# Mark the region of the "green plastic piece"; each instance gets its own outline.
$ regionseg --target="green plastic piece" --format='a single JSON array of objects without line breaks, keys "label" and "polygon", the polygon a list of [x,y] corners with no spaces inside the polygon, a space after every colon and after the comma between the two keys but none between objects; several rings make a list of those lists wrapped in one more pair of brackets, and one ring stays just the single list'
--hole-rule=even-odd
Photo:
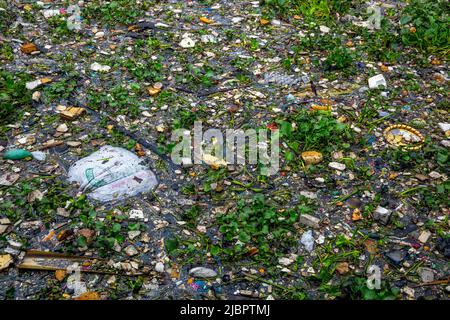
[{"label": "green plastic piece", "polygon": [[13,149],[6,151],[3,156],[4,159],[14,160],[18,160],[30,157],[33,157],[32,153],[24,149]]}]

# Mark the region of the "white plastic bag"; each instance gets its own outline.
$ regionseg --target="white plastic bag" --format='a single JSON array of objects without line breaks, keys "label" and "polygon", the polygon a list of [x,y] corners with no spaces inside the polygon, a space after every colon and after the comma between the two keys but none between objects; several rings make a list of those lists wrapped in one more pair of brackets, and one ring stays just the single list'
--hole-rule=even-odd
[{"label": "white plastic bag", "polygon": [[107,146],[103,146],[100,150],[78,161],[71,166],[68,173],[69,181],[79,183],[82,192],[87,193],[92,198],[103,202],[131,197],[143,192],[147,192],[154,188],[158,183],[157,179],[154,173],[141,163],[141,159],[136,155],[122,148]]}]

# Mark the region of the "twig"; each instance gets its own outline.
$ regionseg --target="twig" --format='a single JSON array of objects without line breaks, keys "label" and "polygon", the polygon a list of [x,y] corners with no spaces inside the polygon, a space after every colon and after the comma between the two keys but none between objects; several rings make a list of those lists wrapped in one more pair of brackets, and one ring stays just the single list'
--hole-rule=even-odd
[{"label": "twig", "polygon": [[449,278],[440,280],[438,280],[426,283],[422,283],[415,286],[412,287],[415,288],[425,286],[429,286],[445,284],[449,284],[450,282],[450,276]]}]

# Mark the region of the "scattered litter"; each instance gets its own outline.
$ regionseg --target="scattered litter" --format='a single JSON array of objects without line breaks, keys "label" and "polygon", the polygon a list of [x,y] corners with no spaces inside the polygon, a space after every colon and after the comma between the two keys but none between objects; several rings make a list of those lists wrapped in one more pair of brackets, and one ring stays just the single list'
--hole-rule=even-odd
[{"label": "scattered litter", "polygon": [[129,257],[137,255],[139,253],[137,249],[132,245],[129,246],[124,249],[125,252]]},{"label": "scattered litter", "polygon": [[434,281],[434,272],[432,269],[424,267],[423,267],[421,268],[420,268],[418,272],[419,272],[421,279],[423,283],[429,283]]},{"label": "scattered litter", "polygon": [[354,222],[362,220],[362,216],[361,211],[357,208],[355,208],[352,213],[352,221]]},{"label": "scattered litter", "polygon": [[9,149],[3,154],[3,158],[5,159],[12,160],[19,160],[29,158],[33,158],[39,161],[44,161],[46,157],[46,153],[39,151],[35,151],[31,152],[27,150],[23,149]]},{"label": "scattered litter", "polygon": [[317,199],[317,195],[315,192],[307,191],[303,191],[305,190],[301,191],[300,190],[300,195],[305,197],[309,199]]},{"label": "scattered litter", "polygon": [[61,11],[58,9],[47,9],[42,12],[45,18],[48,19],[50,18],[61,14]]},{"label": "scattered litter", "polygon": [[381,86],[387,87],[387,84],[385,79],[383,75],[381,74],[376,75],[376,76],[369,78],[368,82],[369,84],[369,88],[371,89],[375,89]]},{"label": "scattered litter", "polygon": [[190,270],[189,271],[189,275],[200,278],[213,278],[217,276],[217,272],[211,269],[203,267],[197,267]]},{"label": "scattered litter", "polygon": [[431,235],[432,235],[430,231],[426,230],[424,231],[423,231],[420,235],[418,239],[421,243],[427,243]]},{"label": "scattered litter", "polygon": [[341,163],[335,162],[330,162],[329,165],[330,168],[340,171],[344,171],[346,169],[346,165]]},{"label": "scattered litter", "polygon": [[332,107],[327,105],[312,105],[311,108],[312,111],[331,111],[332,109]]},{"label": "scattered litter", "polygon": [[[83,256],[76,256],[60,253],[46,251],[32,250],[27,250],[25,256],[17,268],[24,270],[39,270],[46,271],[69,270],[75,265],[80,266],[78,271],[85,273],[112,274],[117,274],[118,272],[107,265],[106,261],[96,258]],[[139,274],[135,273],[133,274],[137,275]]]},{"label": "scattered litter", "polygon": [[200,280],[196,280],[188,283],[191,288],[195,291],[199,292],[200,293],[205,293],[208,291],[208,287],[205,282]]},{"label": "scattered litter", "polygon": [[7,173],[0,176],[0,186],[10,186],[14,184],[20,177],[20,175],[19,174],[11,173]]},{"label": "scattered litter", "polygon": [[314,249],[314,241],[312,229],[302,234],[301,240],[300,240],[301,242],[304,246],[307,251],[310,252]]},{"label": "scattered litter", "polygon": [[201,37],[201,41],[204,43],[216,43],[217,41],[216,37],[212,36],[214,35],[206,34],[208,35],[202,35]]},{"label": "scattered litter", "polygon": [[271,22],[272,25],[275,26],[280,26],[281,25],[281,21],[276,19],[273,19]]},{"label": "scattered litter", "polygon": [[319,30],[323,33],[328,33],[330,32],[330,28],[326,26],[322,25],[320,27],[319,25]]},{"label": "scattered litter", "polygon": [[60,114],[63,119],[68,120],[73,120],[77,118],[87,111],[86,110],[86,109],[79,107],[68,107],[60,106],[64,108],[60,108]]},{"label": "scattered litter", "polygon": [[336,271],[341,275],[347,274],[350,270],[349,265],[347,262],[341,262],[336,265]]},{"label": "scattered litter", "polygon": [[26,88],[30,90],[33,90],[42,85],[47,83],[51,82],[51,79],[49,78],[43,78],[39,79],[29,82],[26,83]]},{"label": "scattered litter", "polygon": [[164,268],[164,263],[160,262],[156,263],[155,267],[155,271],[159,273],[163,273],[165,271]]},{"label": "scattered litter", "polygon": [[130,210],[129,215],[128,213],[130,219],[139,220],[143,221],[145,219],[144,212],[142,210],[132,209],[134,210]]},{"label": "scattered litter", "polygon": [[450,123],[438,123],[438,125],[441,129],[446,135],[446,136],[450,136]]},{"label": "scattered litter", "polygon": [[188,37],[184,37],[179,44],[182,48],[191,48],[195,47],[196,42],[190,38]]},{"label": "scattered litter", "polygon": [[199,20],[204,23],[206,24],[210,24],[214,22],[214,21],[205,17],[200,17]]},{"label": "scattered litter", "polygon": [[299,77],[294,75],[288,75],[278,72],[270,72],[264,74],[263,83],[269,84],[271,83],[278,84],[284,86],[291,86],[304,84],[308,84],[310,81],[309,76],[305,75]]},{"label": "scattered litter", "polygon": [[67,124],[64,123],[59,125],[58,126],[56,129],[56,131],[60,133],[64,133],[69,131],[69,129],[67,125]]},{"label": "scattered litter", "polygon": [[91,64],[90,69],[94,71],[105,72],[109,72],[111,69],[111,67],[106,65],[102,65],[96,62]]},{"label": "scattered litter", "polygon": [[383,207],[379,206],[375,209],[374,214],[374,219],[383,223],[383,224],[387,224],[389,221],[392,211]]},{"label": "scattered litter", "polygon": [[68,176],[70,181],[75,181],[80,185],[80,189],[95,200],[104,201],[118,200],[134,196],[138,194],[147,192],[154,188],[158,183],[155,174],[149,169],[142,164],[142,160],[136,155],[122,148],[109,146],[103,146],[99,151],[95,152],[89,156],[78,161],[69,168]]},{"label": "scattered litter", "polygon": [[386,140],[390,145],[403,148],[407,150],[417,150],[421,148],[425,140],[425,139],[419,131],[407,125],[400,124],[398,125],[392,125],[385,129],[383,134]]},{"label": "scattered litter", "polygon": [[79,295],[79,296],[74,298],[74,300],[101,300],[101,297],[99,293],[95,292],[86,292]]}]

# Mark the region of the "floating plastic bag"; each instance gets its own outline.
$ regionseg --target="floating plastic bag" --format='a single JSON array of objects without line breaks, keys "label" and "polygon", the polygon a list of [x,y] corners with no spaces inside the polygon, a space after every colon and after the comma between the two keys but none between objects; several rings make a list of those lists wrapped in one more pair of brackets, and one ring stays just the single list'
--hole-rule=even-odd
[{"label": "floating plastic bag", "polygon": [[78,161],[69,168],[69,181],[73,181],[78,182],[83,193],[87,193],[92,198],[104,202],[114,200],[118,200],[134,196],[140,193],[147,192],[154,188],[158,183],[157,179],[154,173],[140,162],[143,162],[138,156],[122,148],[108,146],[104,146],[98,151]]}]

